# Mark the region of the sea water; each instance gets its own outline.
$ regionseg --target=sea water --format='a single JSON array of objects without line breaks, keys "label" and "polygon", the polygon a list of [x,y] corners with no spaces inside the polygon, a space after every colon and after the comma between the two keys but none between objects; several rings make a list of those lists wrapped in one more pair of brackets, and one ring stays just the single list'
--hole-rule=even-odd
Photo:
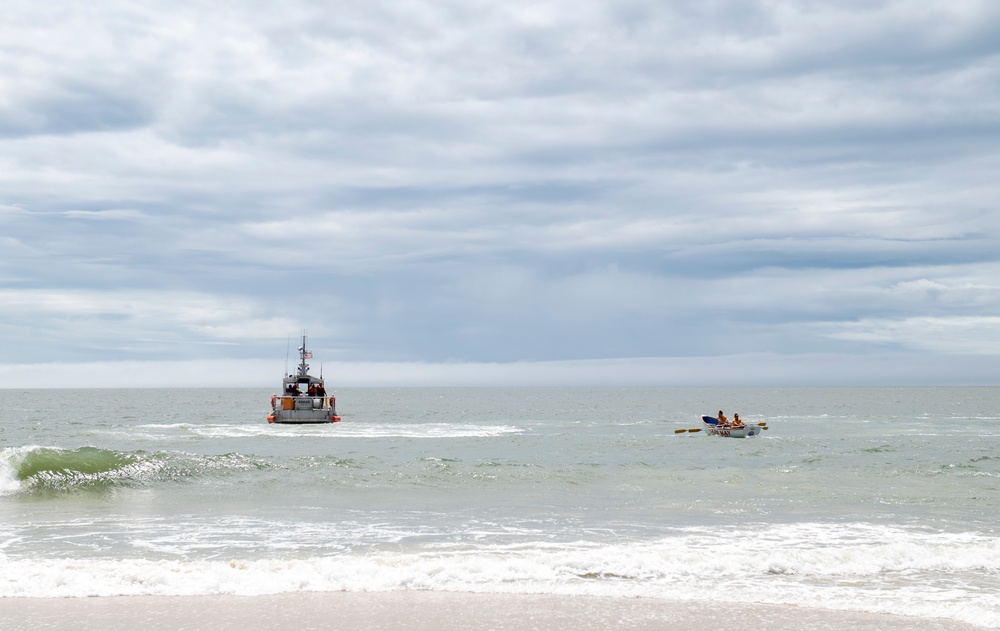
[{"label": "sea water", "polygon": [[[427,590],[524,594],[587,595],[692,602],[757,602],[955,620],[1000,629],[1000,388],[462,388],[344,389],[337,393],[342,422],[328,425],[268,425],[270,391],[253,389],[0,390],[0,597],[68,597],[130,595],[265,594],[291,592]],[[688,431],[719,409],[769,426],[760,436],[737,440]]]}]

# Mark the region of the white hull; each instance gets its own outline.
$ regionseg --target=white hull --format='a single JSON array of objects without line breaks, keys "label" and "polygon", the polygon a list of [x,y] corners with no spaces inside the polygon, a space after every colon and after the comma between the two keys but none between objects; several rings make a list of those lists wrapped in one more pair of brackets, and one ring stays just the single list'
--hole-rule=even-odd
[{"label": "white hull", "polygon": [[340,421],[340,417],[336,415],[336,397],[319,397],[307,395],[300,396],[275,396],[272,403],[272,411],[267,420],[272,423],[327,423]]},{"label": "white hull", "polygon": [[738,428],[709,426],[709,433],[716,436],[743,438],[760,434],[762,431],[762,427],[758,425],[748,425]]},{"label": "white hull", "polygon": [[745,424],[738,427],[726,426],[719,427],[719,419],[709,416],[701,416],[708,432],[713,435],[728,437],[744,438],[750,436],[759,435],[766,427],[766,425],[754,424]]}]

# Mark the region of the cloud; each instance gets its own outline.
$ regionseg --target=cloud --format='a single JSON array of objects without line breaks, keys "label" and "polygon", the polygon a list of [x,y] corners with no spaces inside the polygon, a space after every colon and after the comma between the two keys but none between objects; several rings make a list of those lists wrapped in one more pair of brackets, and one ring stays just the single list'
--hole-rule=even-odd
[{"label": "cloud", "polygon": [[838,339],[876,344],[888,347],[896,346],[921,351],[946,354],[958,352],[970,355],[1000,355],[1000,342],[993,339],[991,335],[1000,325],[1000,317],[914,317],[895,320],[865,318],[857,322],[831,324],[826,335]]},{"label": "cloud", "polygon": [[[288,339],[289,330],[301,330],[301,323],[292,318],[269,314],[251,301],[241,297],[180,292],[154,292],[133,289],[120,291],[54,290],[0,291],[0,300],[5,306],[5,322],[1,330],[10,338],[21,337],[27,343],[37,334],[43,335],[42,346],[49,357],[78,360],[92,353],[111,352],[123,358],[132,356],[170,358],[189,353],[214,354],[221,351],[205,349],[212,346],[234,346],[244,339],[256,340],[256,345],[272,344],[280,348],[280,342]],[[231,354],[240,352],[232,348],[222,351]]]},{"label": "cloud", "polygon": [[0,29],[0,215],[0,362],[249,359],[281,354],[280,341],[305,329],[333,359],[351,361],[477,364],[779,354],[992,353],[991,318],[998,317],[997,270],[1000,10],[988,0],[844,2],[514,2],[314,2],[214,4],[194,0],[167,6],[104,0],[96,5],[19,3],[7,8]]}]

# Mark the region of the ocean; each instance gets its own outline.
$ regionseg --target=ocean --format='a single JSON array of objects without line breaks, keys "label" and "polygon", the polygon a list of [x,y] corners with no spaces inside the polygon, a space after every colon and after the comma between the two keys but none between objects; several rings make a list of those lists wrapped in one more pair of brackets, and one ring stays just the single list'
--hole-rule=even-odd
[{"label": "ocean", "polygon": [[[653,599],[681,603],[736,602],[906,616],[915,623],[945,621],[1000,629],[1000,388],[358,388],[337,390],[340,423],[327,425],[268,425],[270,389],[0,390],[0,598],[239,595],[338,592],[441,592]],[[700,416],[721,410],[770,427],[759,436],[739,440],[676,430],[700,427]]]}]

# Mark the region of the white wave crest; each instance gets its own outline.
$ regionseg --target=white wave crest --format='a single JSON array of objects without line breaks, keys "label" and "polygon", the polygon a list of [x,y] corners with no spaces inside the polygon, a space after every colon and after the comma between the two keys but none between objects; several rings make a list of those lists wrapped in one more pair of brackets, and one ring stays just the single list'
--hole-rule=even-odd
[{"label": "white wave crest", "polygon": [[1000,629],[1000,594],[990,587],[1000,571],[1000,540],[977,534],[910,531],[865,525],[813,525],[773,526],[736,534],[693,528],[650,542],[557,542],[535,539],[500,545],[464,542],[426,544],[408,549],[395,546],[357,553],[340,552],[306,558],[237,558],[229,560],[74,559],[8,560],[0,566],[0,596],[68,597],[130,595],[260,594],[305,591],[373,591],[424,590],[659,598],[684,601],[745,601],[956,620]]},{"label": "white wave crest", "polygon": [[391,423],[367,424],[342,422],[337,424],[293,425],[278,425],[261,423],[244,425],[228,424],[207,424],[203,425],[186,423],[165,425],[147,425],[141,426],[149,433],[161,432],[165,438],[185,433],[206,438],[233,438],[266,437],[294,438],[298,437],[339,439],[347,438],[488,438],[523,433],[523,428],[507,425],[457,424],[453,423]]}]

